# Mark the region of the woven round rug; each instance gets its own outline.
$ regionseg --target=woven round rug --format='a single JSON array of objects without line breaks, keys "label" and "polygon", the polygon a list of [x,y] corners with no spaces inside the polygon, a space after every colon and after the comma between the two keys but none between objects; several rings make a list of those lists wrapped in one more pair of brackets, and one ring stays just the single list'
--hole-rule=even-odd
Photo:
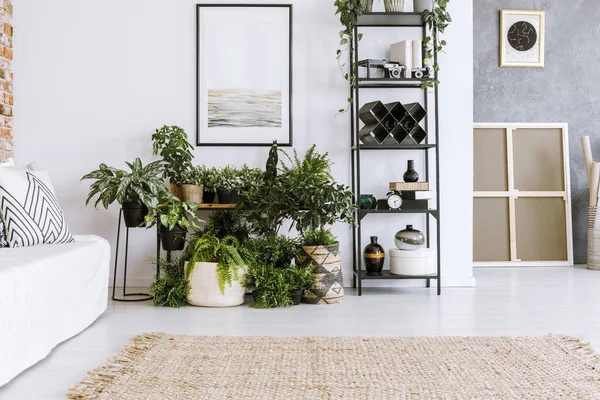
[{"label": "woven round rug", "polygon": [[600,399],[600,357],[588,345],[575,338],[553,335],[542,337],[411,337],[389,338],[333,337],[205,337],[149,333],[136,336],[126,347],[105,365],[90,372],[84,380],[69,390],[69,399],[161,400],[234,399],[526,399]]}]

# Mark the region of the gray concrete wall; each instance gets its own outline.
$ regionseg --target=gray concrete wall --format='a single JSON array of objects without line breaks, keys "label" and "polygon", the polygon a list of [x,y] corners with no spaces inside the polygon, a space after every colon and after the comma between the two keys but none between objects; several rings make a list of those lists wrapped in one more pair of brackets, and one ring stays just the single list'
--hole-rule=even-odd
[{"label": "gray concrete wall", "polygon": [[[587,221],[588,193],[587,182],[579,140],[580,136],[589,135],[592,139],[592,145],[596,160],[600,161],[600,26],[600,0],[474,0],[474,122],[568,122],[570,137],[569,143],[572,193],[574,253],[576,263],[585,263],[587,256]],[[499,68],[499,13],[500,9],[534,9],[546,11],[546,32],[545,69]]]}]

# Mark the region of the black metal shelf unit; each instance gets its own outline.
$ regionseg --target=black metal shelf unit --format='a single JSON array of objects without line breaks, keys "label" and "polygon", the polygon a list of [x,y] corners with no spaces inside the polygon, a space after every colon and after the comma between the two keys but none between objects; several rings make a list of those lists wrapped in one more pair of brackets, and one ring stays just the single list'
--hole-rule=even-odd
[{"label": "black metal shelf unit", "polygon": [[[377,145],[361,144],[359,135],[360,127],[359,111],[361,106],[360,101],[360,92],[364,89],[385,89],[420,88],[423,82],[438,80],[437,72],[430,78],[421,79],[405,78],[401,79],[379,78],[358,78],[359,44],[358,35],[361,27],[379,27],[383,28],[421,27],[423,38],[427,37],[428,29],[420,13],[365,13],[359,18],[354,30],[354,40],[350,47],[350,59],[356,80],[355,84],[350,85],[350,96],[352,100],[351,117],[352,188],[356,198],[356,203],[360,205],[361,185],[361,151],[369,150],[425,151],[425,176],[427,183],[432,176],[429,163],[432,151],[435,158],[436,206],[436,210],[357,210],[357,217],[358,224],[353,231],[353,287],[358,288],[358,296],[362,295],[362,280],[403,279],[419,279],[426,280],[426,287],[430,287],[431,280],[437,280],[437,294],[441,295],[440,215],[440,204],[439,181],[440,172],[439,163],[439,130],[438,89],[436,84],[433,91],[434,115],[434,143],[430,143],[430,134],[422,144]],[[391,274],[389,270],[384,270],[381,276],[369,276],[363,267],[362,252],[362,221],[368,214],[423,214],[426,218],[426,242],[427,248],[431,247],[430,219],[434,218],[436,222],[436,262],[437,272],[431,275],[415,276],[408,276]],[[430,100],[428,96],[428,88],[423,90],[424,107],[429,111]],[[429,132],[429,116],[425,120],[425,131]],[[434,47],[433,58],[436,63],[438,54]]]}]

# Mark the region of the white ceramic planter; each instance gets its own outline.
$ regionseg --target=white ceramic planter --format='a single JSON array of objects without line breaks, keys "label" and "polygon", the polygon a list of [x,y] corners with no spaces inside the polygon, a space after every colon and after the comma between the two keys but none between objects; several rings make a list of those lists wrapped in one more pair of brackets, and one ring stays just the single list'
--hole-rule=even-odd
[{"label": "white ceramic planter", "polygon": [[406,0],[383,0],[385,7],[385,11],[388,12],[403,12],[404,10],[404,1]]},{"label": "white ceramic planter", "polygon": [[421,13],[422,13],[426,10],[431,10],[433,5],[432,2],[434,0],[413,0],[414,8],[414,12]]},{"label": "white ceramic planter", "polygon": [[[243,304],[245,300],[245,288],[241,285],[241,280],[233,281],[231,286],[225,285],[225,290],[222,294],[218,284],[217,269],[217,263],[201,262],[197,262],[194,267],[189,279],[190,289],[187,299],[189,304],[194,306],[209,307],[228,307],[237,306]],[[187,271],[187,262],[185,267]]]}]

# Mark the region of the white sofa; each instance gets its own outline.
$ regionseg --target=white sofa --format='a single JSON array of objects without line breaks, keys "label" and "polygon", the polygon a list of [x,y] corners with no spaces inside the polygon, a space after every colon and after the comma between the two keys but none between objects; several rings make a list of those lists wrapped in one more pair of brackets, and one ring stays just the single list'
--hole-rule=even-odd
[{"label": "white sofa", "polygon": [[97,236],[76,236],[73,244],[44,245],[20,248],[8,248],[0,249],[0,387],[9,381],[21,372],[46,357],[56,345],[76,335],[92,324],[107,308],[109,270],[111,251],[107,241]]}]

